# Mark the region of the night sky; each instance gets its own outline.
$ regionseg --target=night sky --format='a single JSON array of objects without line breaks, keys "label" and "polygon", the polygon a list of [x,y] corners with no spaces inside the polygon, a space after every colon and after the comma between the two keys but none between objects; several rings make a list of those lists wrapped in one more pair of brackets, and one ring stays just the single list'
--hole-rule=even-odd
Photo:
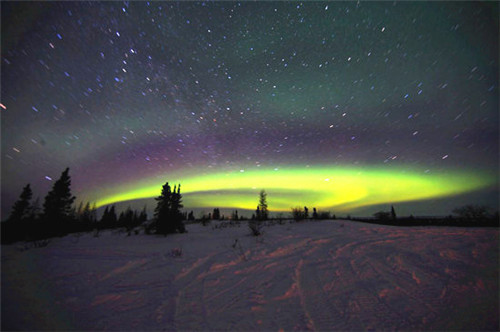
[{"label": "night sky", "polygon": [[158,196],[163,182],[181,183],[186,207],[256,208],[259,189],[267,189],[269,209],[289,211],[289,207],[307,205],[338,212],[377,211],[376,205],[387,206],[394,204],[404,213],[449,214],[452,208],[466,203],[483,204],[498,210],[499,124],[498,50],[499,14],[498,3],[444,2],[210,2],[36,2],[18,3],[2,1],[1,106],[2,219],[6,216],[27,182],[42,200],[65,168],[70,167],[73,192],[79,200],[96,202],[98,206],[119,201]]}]

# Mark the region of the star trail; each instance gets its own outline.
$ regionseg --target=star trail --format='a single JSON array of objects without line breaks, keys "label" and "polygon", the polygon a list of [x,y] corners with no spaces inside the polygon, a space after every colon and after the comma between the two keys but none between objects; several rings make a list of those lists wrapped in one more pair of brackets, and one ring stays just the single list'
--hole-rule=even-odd
[{"label": "star trail", "polygon": [[27,182],[41,200],[65,167],[70,167],[73,193],[81,200],[105,204],[156,197],[165,181],[181,182],[187,208],[208,207],[254,209],[260,189],[268,191],[271,211],[289,211],[289,207],[305,204],[335,211],[350,211],[401,202],[405,213],[445,214],[461,203],[484,204],[498,210],[498,98],[498,3],[492,2],[164,2],[2,2],[1,106],[2,150],[2,215],[3,219]]}]

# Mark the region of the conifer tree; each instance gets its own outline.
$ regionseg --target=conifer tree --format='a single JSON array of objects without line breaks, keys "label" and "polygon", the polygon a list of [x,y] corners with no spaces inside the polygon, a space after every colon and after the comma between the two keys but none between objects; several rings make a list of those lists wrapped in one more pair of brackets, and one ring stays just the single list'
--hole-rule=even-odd
[{"label": "conifer tree", "polygon": [[43,206],[44,210],[43,215],[46,224],[54,227],[50,232],[61,235],[69,229],[67,224],[64,223],[72,220],[71,212],[73,203],[75,198],[71,193],[71,179],[69,175],[69,168],[67,168],[62,172],[61,176],[54,184],[51,191],[47,194]]},{"label": "conifer tree", "polygon": [[177,231],[184,232],[185,230],[182,220],[182,215],[180,209],[183,207],[182,202],[182,196],[180,193],[180,184],[178,187],[174,186],[173,192],[168,182],[162,187],[162,191],[160,196],[156,198],[157,205],[154,216],[154,226],[156,229],[156,233],[163,234],[175,233]]},{"label": "conifer tree", "polygon": [[110,226],[108,226],[112,228],[116,227],[117,221],[117,216],[115,211],[115,207],[113,204],[109,210],[108,215],[108,221]]},{"label": "conifer tree", "polygon": [[109,219],[109,206],[106,206],[100,221],[101,225],[103,228],[107,228],[108,227]]},{"label": "conifer tree", "polygon": [[92,217],[92,213],[90,205],[90,202],[87,202],[81,211],[79,207],[78,216],[78,220],[81,224],[81,226],[86,227],[87,227],[93,222]]},{"label": "conifer tree", "polygon": [[396,220],[396,215],[395,211],[394,206],[391,206],[391,218],[392,220]]},{"label": "conifer tree", "polygon": [[30,217],[31,209],[30,202],[32,198],[32,191],[28,183],[23,189],[18,201],[17,200],[13,206],[11,214],[8,220],[14,222],[24,221]]},{"label": "conifer tree", "polygon": [[140,221],[141,224],[147,221],[147,213],[146,209],[147,211],[146,204],[141,212],[139,217]]},{"label": "conifer tree", "polygon": [[34,219],[35,221],[39,217],[41,209],[40,206],[40,200],[38,196],[33,203],[31,205],[29,209],[29,214],[28,219],[33,221]]},{"label": "conifer tree", "polygon": [[219,220],[221,219],[220,210],[218,208],[214,208],[213,212],[212,217],[214,220]]},{"label": "conifer tree", "polygon": [[258,220],[267,220],[268,218],[268,212],[267,197],[267,193],[263,190],[262,189],[259,195],[259,204],[257,210],[257,214],[256,216]]}]

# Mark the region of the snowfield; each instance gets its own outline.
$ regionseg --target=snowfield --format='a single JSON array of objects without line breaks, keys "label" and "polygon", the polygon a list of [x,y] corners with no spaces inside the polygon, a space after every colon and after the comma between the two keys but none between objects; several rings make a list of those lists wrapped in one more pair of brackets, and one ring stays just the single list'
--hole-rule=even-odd
[{"label": "snowfield", "polygon": [[395,227],[336,220],[266,226],[262,237],[250,237],[247,225],[215,229],[211,226],[187,225],[188,233],[166,236],[127,235],[113,231],[102,232],[97,238],[90,234],[53,239],[46,247],[24,250],[21,244],[2,246],[2,329],[43,330],[67,329],[90,330],[409,330],[499,330],[499,228]]}]

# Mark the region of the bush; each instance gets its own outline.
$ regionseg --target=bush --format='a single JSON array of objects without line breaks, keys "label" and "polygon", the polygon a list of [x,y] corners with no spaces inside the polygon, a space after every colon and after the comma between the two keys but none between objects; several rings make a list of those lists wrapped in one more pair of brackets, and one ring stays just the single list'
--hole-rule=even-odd
[{"label": "bush", "polygon": [[291,209],[292,218],[296,221],[300,221],[306,219],[306,214],[305,210],[304,210],[300,207],[296,207]]},{"label": "bush", "polygon": [[391,214],[390,212],[380,211],[373,215],[376,219],[381,220],[389,220],[391,218]]},{"label": "bush", "polygon": [[453,213],[457,214],[459,217],[470,221],[480,221],[488,218],[488,208],[484,206],[474,205],[468,205],[453,209]]},{"label": "bush", "polygon": [[259,236],[263,234],[262,230],[263,224],[256,220],[251,220],[248,222],[248,226],[251,231],[251,234],[254,236]]},{"label": "bush", "polygon": [[318,215],[318,219],[331,219],[331,217],[330,212],[320,212]]}]

